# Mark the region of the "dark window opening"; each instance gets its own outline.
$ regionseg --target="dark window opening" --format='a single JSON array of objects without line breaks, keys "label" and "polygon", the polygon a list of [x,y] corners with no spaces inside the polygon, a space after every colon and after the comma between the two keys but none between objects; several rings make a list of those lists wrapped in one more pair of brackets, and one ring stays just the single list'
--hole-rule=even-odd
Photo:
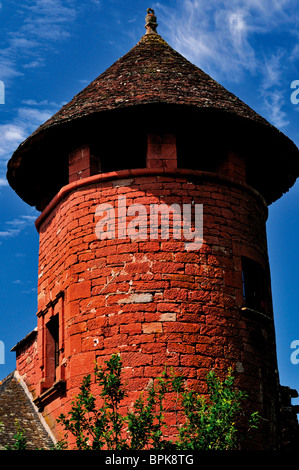
[{"label": "dark window opening", "polygon": [[56,377],[56,369],[59,364],[59,319],[57,314],[47,323],[47,362],[48,376],[51,381],[55,383]]},{"label": "dark window opening", "polygon": [[243,290],[243,295],[246,307],[257,311],[264,312],[265,308],[265,297],[266,293],[265,284],[265,274],[262,266],[258,263],[249,258],[243,257],[242,260],[242,268]]},{"label": "dark window opening", "polygon": [[226,142],[220,137],[218,138],[207,133],[199,136],[197,132],[191,132],[177,133],[177,154],[178,168],[192,169],[195,170],[211,172],[216,172],[222,163],[228,159],[228,150]]},{"label": "dark window opening", "polygon": [[146,168],[147,136],[145,132],[137,132],[133,134],[129,132],[116,131],[112,134],[107,133],[101,137],[100,141],[92,145],[91,146],[91,153],[95,162],[101,173],[105,173],[109,172],[129,169]]}]

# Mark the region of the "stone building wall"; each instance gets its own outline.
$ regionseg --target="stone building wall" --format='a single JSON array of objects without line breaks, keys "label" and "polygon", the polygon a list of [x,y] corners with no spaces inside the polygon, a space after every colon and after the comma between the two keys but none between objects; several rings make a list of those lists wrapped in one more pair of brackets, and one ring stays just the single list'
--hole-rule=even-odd
[{"label": "stone building wall", "polygon": [[[232,177],[180,170],[142,169],[102,174],[71,183],[60,192],[37,222],[40,238],[38,294],[38,317],[37,358],[34,371],[29,378],[23,357],[18,358],[18,367],[33,383],[29,384],[48,422],[58,435],[56,419],[61,412],[69,409],[71,401],[78,392],[83,376],[93,371],[94,360],[102,364],[115,352],[121,352],[128,392],[127,405],[131,406],[141,391],[168,366],[184,376],[189,387],[206,394],[205,376],[210,369],[216,369],[223,377],[231,365],[237,372],[237,383],[249,393],[249,409],[259,409],[266,422],[266,445],[272,446],[275,439],[278,382],[265,225],[267,209],[260,195],[243,183],[235,183]],[[185,250],[185,241],[172,238],[172,231],[167,239],[149,239],[116,238],[100,240],[96,233],[97,223],[102,219],[95,214],[100,204],[109,203],[117,211],[120,197],[125,198],[127,208],[135,204],[143,205],[149,212],[150,204],[203,205],[203,244],[199,250]],[[243,290],[242,261],[245,257],[255,262],[263,272],[263,288],[262,313],[246,307]],[[53,376],[53,341],[48,322],[55,317],[59,318],[59,355],[57,367]],[[168,409],[169,425],[175,422],[174,410]],[[66,383],[66,388],[56,386]]]}]

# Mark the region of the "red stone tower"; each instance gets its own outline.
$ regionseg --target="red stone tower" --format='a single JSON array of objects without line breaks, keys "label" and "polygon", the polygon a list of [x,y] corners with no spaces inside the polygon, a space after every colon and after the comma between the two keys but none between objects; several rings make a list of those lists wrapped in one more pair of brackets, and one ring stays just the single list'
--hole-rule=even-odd
[{"label": "red stone tower", "polygon": [[[289,139],[237,98],[171,48],[156,31],[157,24],[153,11],[149,9],[145,34],[134,48],[116,62],[31,135],[14,153],[8,164],[8,179],[11,186],[24,201],[42,211],[36,225],[40,237],[37,329],[16,346],[17,370],[54,433],[58,433],[56,418],[62,411],[66,412],[85,374],[92,371],[95,359],[102,363],[114,352],[121,352],[129,394],[128,403],[169,365],[185,377],[189,386],[203,392],[206,373],[213,368],[224,375],[229,365],[235,367],[238,383],[248,392],[251,410],[259,410],[264,419],[260,444],[262,449],[279,447],[279,389],[266,234],[267,206],[276,200],[293,185],[298,175],[298,149]],[[203,236],[197,246],[175,233],[184,225],[170,225],[183,207],[190,209],[203,208]],[[148,223],[151,208],[169,208],[169,233],[164,233],[166,218],[158,219],[158,232],[151,233]]]}]

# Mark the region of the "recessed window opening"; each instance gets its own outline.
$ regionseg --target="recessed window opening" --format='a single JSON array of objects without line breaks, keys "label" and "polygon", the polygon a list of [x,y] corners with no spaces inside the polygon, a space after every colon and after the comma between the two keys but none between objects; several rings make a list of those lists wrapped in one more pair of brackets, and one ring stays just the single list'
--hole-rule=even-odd
[{"label": "recessed window opening", "polygon": [[47,330],[47,363],[48,375],[51,381],[55,382],[56,378],[56,369],[59,364],[59,319],[57,314],[46,324]]},{"label": "recessed window opening", "polygon": [[198,132],[196,132],[191,130],[190,132],[178,133],[176,137],[177,145],[177,154],[178,168],[192,169],[195,170],[211,172],[217,172],[218,167],[228,158],[228,152],[227,145],[220,137],[216,138],[208,133],[201,133],[199,137]]},{"label": "recessed window opening", "polygon": [[142,168],[146,168],[147,136],[145,132],[137,132],[133,134],[132,132],[123,132],[120,130],[114,131],[113,135],[107,132],[102,136],[100,141],[91,146],[91,151],[95,158],[99,160],[99,163],[102,173],[104,173],[129,169]]},{"label": "recessed window opening", "polygon": [[245,306],[251,309],[262,312],[264,311],[264,298],[265,292],[264,285],[265,281],[263,269],[261,265],[255,261],[246,257],[242,257],[242,270],[243,290],[243,294]]}]

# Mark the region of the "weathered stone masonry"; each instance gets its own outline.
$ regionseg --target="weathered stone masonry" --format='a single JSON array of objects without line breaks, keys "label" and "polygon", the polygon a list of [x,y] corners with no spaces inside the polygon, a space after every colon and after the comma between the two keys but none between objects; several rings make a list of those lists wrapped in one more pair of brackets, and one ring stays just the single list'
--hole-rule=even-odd
[{"label": "weathered stone masonry", "polygon": [[[57,203],[56,207],[38,222],[40,237],[40,250],[38,296],[39,357],[35,374],[35,389],[40,395],[52,385],[45,357],[47,323],[52,316],[58,314],[60,326],[60,362],[55,380],[64,379],[67,384],[67,395],[57,399],[46,407],[50,417],[55,418],[78,391],[83,375],[92,371],[95,359],[102,363],[114,352],[120,352],[124,363],[125,377],[129,377],[130,404],[138,391],[143,390],[153,378],[162,373],[166,364],[187,378],[189,386],[205,393],[205,375],[212,367],[226,372],[229,365],[236,364],[255,406],[268,407],[277,386],[277,378],[275,374],[262,393],[257,378],[262,381],[275,361],[270,287],[265,303],[266,319],[253,317],[240,310],[244,305],[241,260],[244,255],[256,260],[268,271],[265,225],[267,210],[261,197],[245,185],[233,184],[231,190],[227,188],[228,179],[181,171],[159,172],[145,170],[137,172],[119,172],[119,179],[114,175],[103,175],[85,180],[81,187],[72,188]],[[95,211],[99,202],[116,203],[119,195],[126,195],[128,204],[174,203],[185,204],[193,202],[204,205],[204,244],[199,252],[187,252],[181,240],[98,240],[95,235]],[[201,182],[196,184],[197,177]]]}]

